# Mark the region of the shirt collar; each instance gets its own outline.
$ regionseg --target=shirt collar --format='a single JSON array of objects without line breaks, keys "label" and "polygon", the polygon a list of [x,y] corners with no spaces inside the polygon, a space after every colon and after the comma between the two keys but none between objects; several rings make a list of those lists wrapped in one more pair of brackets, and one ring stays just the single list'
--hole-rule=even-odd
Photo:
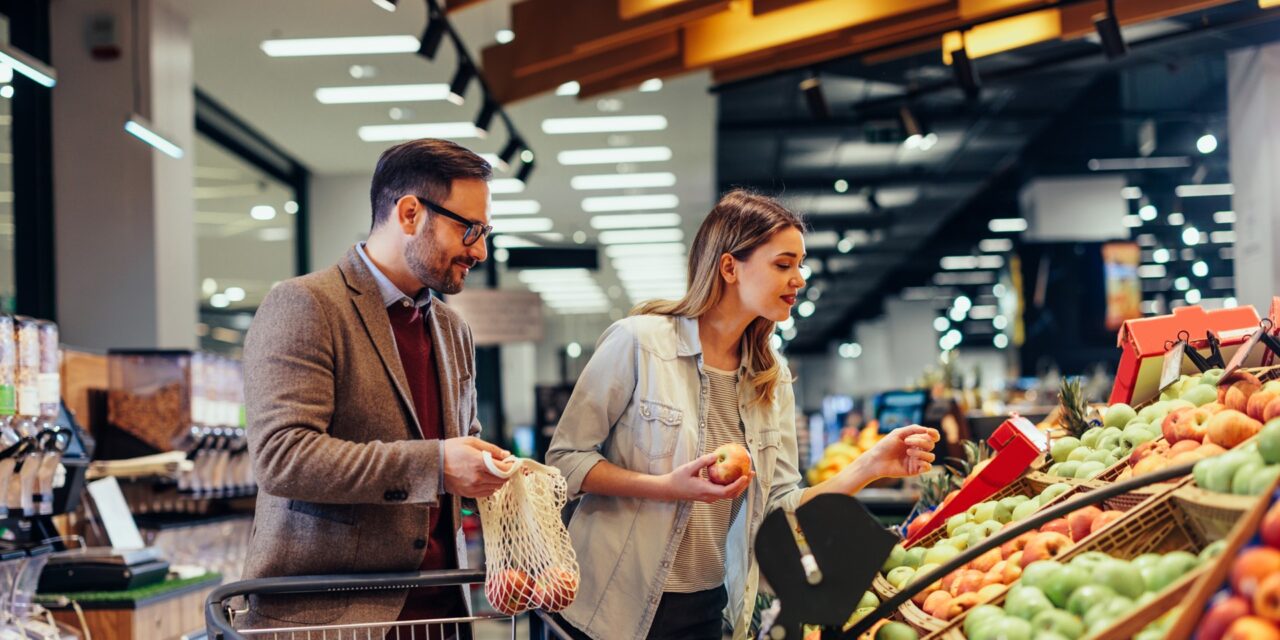
[{"label": "shirt collar", "polygon": [[356,245],[356,250],[376,281],[384,306],[388,307],[406,300],[411,301],[413,305],[420,308],[427,307],[431,302],[431,291],[425,287],[414,297],[408,296],[389,280],[381,270],[374,264],[365,251],[365,243],[361,242]]}]

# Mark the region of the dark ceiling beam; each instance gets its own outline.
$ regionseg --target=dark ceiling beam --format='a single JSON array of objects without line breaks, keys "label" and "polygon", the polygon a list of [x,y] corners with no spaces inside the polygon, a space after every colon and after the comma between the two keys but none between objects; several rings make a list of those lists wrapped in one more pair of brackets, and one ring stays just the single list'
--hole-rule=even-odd
[{"label": "dark ceiling beam", "polygon": [[[893,110],[853,117],[836,118],[819,121],[804,115],[795,119],[785,118],[775,118],[739,121],[721,120],[718,126],[719,134],[756,133],[767,133],[781,135],[802,133],[840,135],[854,129],[859,129],[868,123],[898,118],[895,105]],[[1056,113],[1039,110],[1001,110],[995,113],[932,112],[917,106],[912,109],[913,115],[931,130],[951,126],[967,126],[977,117],[992,115],[998,117],[1001,123],[1021,123],[1036,124],[1055,117]],[[1107,123],[1120,124],[1150,120],[1160,123],[1185,122],[1203,122],[1207,119],[1205,113],[1182,110],[1129,110],[1117,112],[1097,112],[1084,114],[1093,123]]]}]

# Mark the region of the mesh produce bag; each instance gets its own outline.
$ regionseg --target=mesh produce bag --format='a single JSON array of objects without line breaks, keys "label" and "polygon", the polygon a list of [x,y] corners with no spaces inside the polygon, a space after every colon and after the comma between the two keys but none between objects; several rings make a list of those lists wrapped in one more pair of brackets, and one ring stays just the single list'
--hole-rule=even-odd
[{"label": "mesh produce bag", "polygon": [[490,497],[478,499],[480,517],[483,526],[486,563],[486,596],[495,610],[508,615],[514,615],[535,608],[550,612],[560,611],[570,605],[576,596],[579,582],[579,569],[567,530],[561,520],[561,511],[567,500],[567,484],[559,470],[527,459],[507,458],[513,463],[510,470],[503,472],[494,464],[491,454],[484,452],[484,460],[490,472],[510,480]]}]

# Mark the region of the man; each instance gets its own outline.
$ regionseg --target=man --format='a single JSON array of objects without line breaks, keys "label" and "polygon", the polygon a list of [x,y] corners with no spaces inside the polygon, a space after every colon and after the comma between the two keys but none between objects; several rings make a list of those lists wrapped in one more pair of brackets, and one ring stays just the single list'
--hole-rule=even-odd
[{"label": "man", "polygon": [[[487,451],[500,461],[508,452],[477,438],[473,347],[469,329],[456,313],[431,297],[431,291],[458,294],[470,269],[486,258],[485,238],[489,232],[489,165],[475,154],[451,142],[427,139],[408,142],[386,150],[378,161],[371,184],[372,228],[367,241],[356,246],[334,267],[280,283],[264,298],[245,341],[244,362],[250,451],[260,491],[244,577],[412,571],[466,566],[458,498],[489,496],[505,482],[486,470],[481,454]],[[465,616],[469,610],[464,588],[429,589],[250,598],[246,626],[259,628],[382,622]]]}]

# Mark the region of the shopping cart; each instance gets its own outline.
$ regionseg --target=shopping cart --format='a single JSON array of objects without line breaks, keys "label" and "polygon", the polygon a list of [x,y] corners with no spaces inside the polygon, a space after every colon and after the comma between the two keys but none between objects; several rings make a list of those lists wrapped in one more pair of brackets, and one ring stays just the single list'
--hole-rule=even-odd
[{"label": "shopping cart", "polygon": [[[516,617],[498,613],[478,613],[468,617],[283,628],[235,629],[233,625],[236,615],[245,612],[235,610],[231,605],[234,599],[250,596],[410,589],[408,588],[483,584],[486,573],[481,569],[325,576],[304,576],[252,579],[223,585],[215,589],[206,600],[205,610],[208,638],[212,640],[426,640],[435,637],[458,637],[461,629],[475,623],[492,622],[509,627],[512,640],[516,637]],[[540,611],[531,611],[528,615],[530,640],[571,640],[570,636],[550,617]]]}]

